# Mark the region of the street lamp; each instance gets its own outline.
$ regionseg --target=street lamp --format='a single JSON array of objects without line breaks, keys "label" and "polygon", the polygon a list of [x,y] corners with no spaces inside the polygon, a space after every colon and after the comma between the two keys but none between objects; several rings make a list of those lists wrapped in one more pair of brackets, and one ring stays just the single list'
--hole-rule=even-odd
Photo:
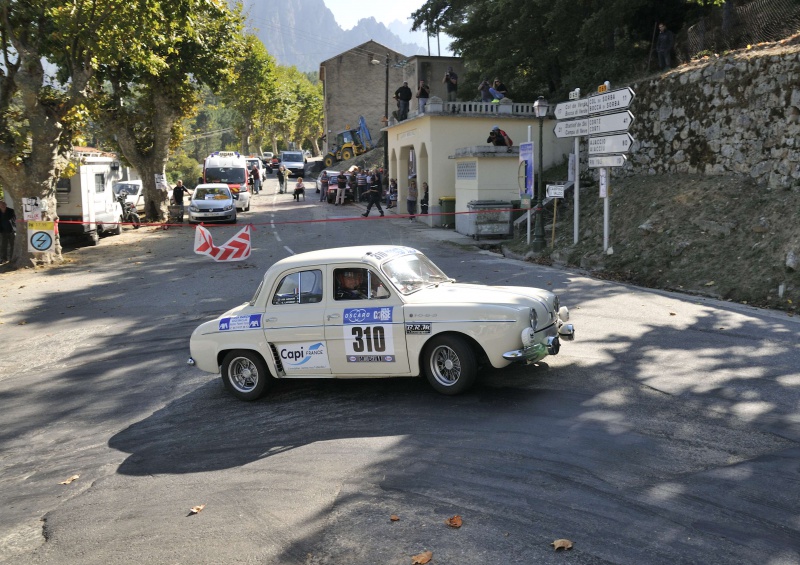
[{"label": "street lamp", "polygon": [[543,158],[543,123],[549,108],[548,103],[541,95],[533,105],[535,115],[539,120],[539,152],[538,165],[537,202],[535,210],[535,220],[533,246],[534,251],[539,252],[543,250],[546,244],[545,239],[543,220],[543,187],[542,180]]},{"label": "street lamp", "polygon": [[[384,128],[383,136],[384,154],[384,172],[383,177],[388,178],[389,171],[388,164],[388,133],[385,128],[388,127],[389,121],[389,115],[388,111],[389,105],[389,66],[390,56],[387,52],[385,62],[385,100],[384,117],[386,121]],[[374,65],[379,65],[380,61],[376,59],[372,59],[370,62]]]}]

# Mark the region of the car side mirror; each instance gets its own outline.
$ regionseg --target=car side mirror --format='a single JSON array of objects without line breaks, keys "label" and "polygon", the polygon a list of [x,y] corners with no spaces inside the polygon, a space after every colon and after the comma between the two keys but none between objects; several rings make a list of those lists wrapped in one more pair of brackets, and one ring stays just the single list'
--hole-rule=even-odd
[{"label": "car side mirror", "polygon": [[239,198],[239,194],[237,193],[232,195],[234,200],[238,200]]}]

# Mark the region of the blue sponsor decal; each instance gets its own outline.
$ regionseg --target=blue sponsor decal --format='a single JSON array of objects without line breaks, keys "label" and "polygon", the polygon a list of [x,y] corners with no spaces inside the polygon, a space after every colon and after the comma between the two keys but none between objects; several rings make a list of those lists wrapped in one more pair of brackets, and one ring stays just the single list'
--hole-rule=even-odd
[{"label": "blue sponsor decal", "polygon": [[392,323],[392,315],[393,307],[378,307],[376,308],[349,308],[344,310],[344,324],[368,324],[388,322]]},{"label": "blue sponsor decal", "polygon": [[262,329],[262,314],[252,314],[250,315],[246,315],[223,318],[219,321],[218,331],[241,331],[253,329]]}]

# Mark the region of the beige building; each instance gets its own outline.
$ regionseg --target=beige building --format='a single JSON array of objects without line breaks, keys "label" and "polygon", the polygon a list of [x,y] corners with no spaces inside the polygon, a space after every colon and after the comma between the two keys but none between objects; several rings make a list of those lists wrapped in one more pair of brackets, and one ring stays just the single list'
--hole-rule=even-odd
[{"label": "beige building", "polygon": [[[431,95],[446,98],[445,85],[441,82],[449,65],[460,76],[464,73],[458,57],[429,57],[417,56],[407,57],[374,41],[368,41],[321,63],[319,73],[323,85],[324,99],[324,129],[328,141],[333,141],[337,132],[358,126],[359,116],[363,116],[376,144],[380,143],[380,130],[385,124],[383,120],[387,97],[387,68],[388,72],[388,110],[390,116],[397,108],[393,93],[406,81],[415,95],[420,78],[426,80],[431,88]],[[409,106],[412,112],[418,110],[418,103],[415,97]]]},{"label": "beige building", "polygon": [[[448,103],[434,97],[429,103],[424,114],[412,112],[408,120],[391,124],[387,127],[389,176],[398,180],[398,212],[404,212],[408,185],[413,178],[421,188],[423,181],[429,184],[429,217],[417,218],[432,226],[453,222],[436,215],[441,212],[440,201],[441,197],[455,197],[455,212],[467,212],[471,200],[495,200],[510,201],[520,198],[520,170],[519,143],[528,140],[528,128],[534,145],[534,161],[538,160],[539,121],[535,116],[532,103],[517,103],[506,99],[500,104],[469,102]],[[544,168],[562,163],[573,149],[572,138],[558,139],[553,132],[556,120],[547,117],[542,124]],[[509,154],[504,147],[493,147],[487,141],[490,130],[496,125],[513,139],[514,146]]]}]

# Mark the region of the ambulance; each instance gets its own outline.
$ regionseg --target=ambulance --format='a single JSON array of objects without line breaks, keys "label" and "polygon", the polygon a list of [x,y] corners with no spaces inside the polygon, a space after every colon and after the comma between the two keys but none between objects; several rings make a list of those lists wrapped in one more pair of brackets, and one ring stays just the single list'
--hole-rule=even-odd
[{"label": "ambulance", "polygon": [[247,182],[248,171],[246,158],[237,152],[233,151],[217,151],[212,153],[204,160],[203,175],[204,183],[226,183],[234,196],[237,210],[250,211],[250,194]]}]

